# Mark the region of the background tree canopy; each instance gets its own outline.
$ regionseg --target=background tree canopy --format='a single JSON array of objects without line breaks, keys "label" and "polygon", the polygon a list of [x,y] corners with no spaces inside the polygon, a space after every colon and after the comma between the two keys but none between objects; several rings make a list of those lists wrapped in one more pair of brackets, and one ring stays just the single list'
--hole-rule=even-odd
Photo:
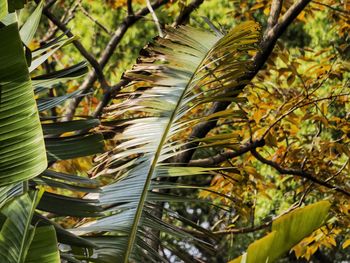
[{"label": "background tree canopy", "polygon": [[195,262],[261,263],[272,262],[347,262],[350,258],[350,114],[350,36],[350,2],[346,0],[112,0],[0,0],[0,261],[8,263],[30,263]]}]

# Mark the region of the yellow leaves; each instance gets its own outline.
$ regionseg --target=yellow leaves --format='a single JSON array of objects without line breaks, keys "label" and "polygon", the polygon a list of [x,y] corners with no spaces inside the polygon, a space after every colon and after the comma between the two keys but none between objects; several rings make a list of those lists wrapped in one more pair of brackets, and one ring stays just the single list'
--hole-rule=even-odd
[{"label": "yellow leaves", "polygon": [[298,15],[297,19],[304,22],[305,24],[307,21],[307,19],[305,17],[306,14],[305,11],[303,11]]},{"label": "yellow leaves", "polygon": [[263,3],[257,3],[253,5],[250,9],[251,11],[255,10],[260,9],[263,7],[265,7],[265,4]]},{"label": "yellow leaves", "polygon": [[[107,4],[113,8],[115,9],[119,8],[126,7],[127,3],[127,0],[107,0]],[[145,2],[145,0],[134,0],[133,3],[142,4],[146,3]]]},{"label": "yellow leaves", "polygon": [[65,173],[74,174],[78,173],[79,174],[84,174],[88,171],[93,167],[92,158],[90,157],[80,157],[82,158],[77,158],[69,160],[60,161],[56,162],[53,167],[55,171],[59,171]]},{"label": "yellow leaves", "polygon": [[341,233],[341,229],[336,228],[330,229],[326,226],[323,227],[315,231],[309,236],[305,238],[295,246],[294,246],[292,250],[293,250],[297,258],[306,258],[308,261],[312,256],[319,248],[324,247],[330,248],[338,246],[337,245],[336,240],[335,238]]},{"label": "yellow leaves", "polygon": [[255,111],[252,117],[253,120],[258,124],[259,124],[260,120],[265,116],[266,112],[266,110],[264,109],[259,109],[261,110],[257,110],[256,113]]},{"label": "yellow leaves", "polygon": [[288,86],[291,86],[295,80],[295,75],[294,74],[290,74],[288,78],[287,77],[287,82]]},{"label": "yellow leaves", "polygon": [[265,138],[266,144],[266,145],[274,147],[277,147],[278,145],[278,143],[275,136],[270,132],[269,132]]},{"label": "yellow leaves", "polygon": [[342,248],[344,249],[348,247],[349,245],[350,247],[350,239],[348,239],[342,244]]},{"label": "yellow leaves", "polygon": [[296,257],[299,259],[305,252],[304,247],[298,244],[299,245],[296,245],[293,249],[294,252]]}]

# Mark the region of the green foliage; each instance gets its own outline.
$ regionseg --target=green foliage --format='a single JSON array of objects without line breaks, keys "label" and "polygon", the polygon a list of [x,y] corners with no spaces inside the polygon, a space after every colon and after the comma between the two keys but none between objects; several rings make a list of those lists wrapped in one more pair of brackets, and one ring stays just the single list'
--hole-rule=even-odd
[{"label": "green foliage", "polygon": [[[266,27],[271,4],[270,0],[171,1],[154,9],[166,36],[152,40],[157,33],[155,22],[149,14],[132,24],[133,17],[127,0],[67,1],[29,1],[27,8],[20,10],[27,1],[20,0],[8,1],[0,0],[0,207],[0,262],[94,262],[99,263],[122,262],[225,262],[247,251],[237,262],[295,261],[294,257],[315,261],[330,254],[336,263],[349,257],[340,247],[347,248],[349,244],[350,209],[348,180],[349,166],[348,79],[348,30],[347,3],[331,0],[310,3],[288,28],[254,79],[250,80],[254,68],[251,62],[261,38],[253,19]],[[170,27],[175,18],[193,4],[199,4],[187,22],[192,26]],[[75,35],[69,37],[40,14],[42,10],[50,20],[54,16]],[[93,71],[83,57],[99,62],[104,76],[91,78]],[[100,120],[90,116],[100,103],[111,103]],[[132,0],[133,11],[148,10],[144,0]],[[285,0],[281,7],[280,22],[295,1]],[[77,115],[67,122],[64,116],[81,97],[83,102],[75,104]],[[193,152],[192,161],[181,164],[182,156]],[[34,193],[39,186],[45,189],[40,199]],[[206,123],[212,126],[209,132],[197,128]],[[92,156],[101,153],[94,160],[97,165],[92,171]],[[111,45],[107,44],[120,34],[121,38]],[[244,148],[260,141],[253,150]],[[142,49],[137,64],[129,70]],[[284,210],[293,210],[272,220]],[[324,199],[332,201],[332,214],[328,204]],[[111,56],[101,57],[110,48]],[[43,8],[46,3],[53,4],[50,8]]]},{"label": "green foliage", "polygon": [[1,210],[1,215],[4,221],[2,223],[0,235],[0,258],[2,262],[15,263],[45,262],[50,263],[59,263],[60,261],[56,238],[54,227],[36,227],[31,225],[31,221],[36,207],[37,206],[43,191],[35,192],[27,193],[13,200],[5,205]]},{"label": "green foliage", "polygon": [[328,216],[330,207],[330,203],[326,201],[322,201],[302,208],[298,208],[280,217],[273,221],[272,226],[271,233],[249,245],[246,254],[234,260],[230,261],[230,263],[259,263],[274,262],[282,256],[305,237],[309,235],[324,224]]},{"label": "green foliage", "polygon": [[1,186],[26,180],[34,177],[44,171],[47,165],[43,135],[30,78],[21,42],[17,24],[16,23],[0,28],[0,59],[1,63],[0,70],[0,80],[1,98],[0,119],[1,123],[0,132],[0,139],[1,143],[0,154],[0,184]]}]

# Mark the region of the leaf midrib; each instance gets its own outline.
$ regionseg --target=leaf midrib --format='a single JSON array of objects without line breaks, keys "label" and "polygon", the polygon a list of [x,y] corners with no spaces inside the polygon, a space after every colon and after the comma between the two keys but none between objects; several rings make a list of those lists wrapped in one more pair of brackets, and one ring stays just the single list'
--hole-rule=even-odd
[{"label": "leaf midrib", "polygon": [[144,205],[153,174],[154,171],[158,162],[159,157],[164,143],[165,142],[170,129],[173,124],[173,121],[184,97],[189,87],[201,66],[216,45],[224,36],[223,34],[212,46],[208,51],[200,62],[195,70],[191,76],[178,101],[169,119],[169,121],[163,133],[163,135],[159,143],[154,157],[147,176],[145,184],[143,188],[141,196],[140,201],[137,208],[130,235],[127,248],[124,259],[124,263],[129,263],[129,257],[133,249],[134,244],[136,236],[137,230],[141,217],[143,210]]}]

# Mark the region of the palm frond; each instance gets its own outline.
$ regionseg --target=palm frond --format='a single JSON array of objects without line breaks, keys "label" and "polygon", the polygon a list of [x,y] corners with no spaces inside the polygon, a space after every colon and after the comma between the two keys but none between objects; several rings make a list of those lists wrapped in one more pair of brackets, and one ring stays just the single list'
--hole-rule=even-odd
[{"label": "palm frond", "polygon": [[1,215],[4,220],[1,228],[0,237],[0,258],[1,262],[16,263],[45,262],[56,263],[60,262],[59,254],[57,245],[55,229],[51,226],[39,227],[35,227],[31,225],[32,218],[36,207],[42,194],[42,191],[34,191],[36,192],[27,193],[16,198],[6,204],[1,210]]},{"label": "palm frond", "polygon": [[[161,223],[156,221],[147,207],[152,207],[149,202],[152,198],[151,192],[167,189],[178,188],[178,185],[164,182],[158,182],[157,178],[165,178],[173,176],[187,176],[210,172],[210,168],[185,168],[172,164],[168,160],[181,152],[181,146],[189,142],[177,139],[180,133],[191,128],[194,123],[188,116],[196,107],[223,99],[233,101],[229,95],[221,95],[226,90],[234,90],[242,76],[250,70],[251,62],[246,52],[254,50],[259,38],[259,26],[254,22],[247,22],[236,27],[227,33],[215,29],[214,32],[186,26],[176,28],[168,28],[166,36],[158,39],[147,47],[132,70],[126,72],[125,77],[133,80],[132,84],[125,89],[128,99],[116,106],[112,106],[107,114],[107,118],[116,119],[126,113],[137,118],[124,122],[127,126],[123,132],[114,138],[118,143],[113,151],[98,158],[99,164],[96,169],[97,175],[114,174],[117,182],[102,188],[100,203],[110,208],[111,215],[79,228],[79,230],[87,232],[96,231],[109,231],[120,234],[115,239],[115,255],[119,262],[124,262],[141,257],[158,257],[158,253],[149,246],[144,231],[145,227],[165,231]],[[183,239],[192,239],[187,234]],[[173,233],[182,234],[175,229]],[[221,138],[214,139],[217,143]]]},{"label": "palm frond", "polygon": [[0,172],[0,186],[5,185],[32,178],[44,171],[47,165],[45,150],[44,140],[35,101],[22,44],[19,35],[17,22],[6,27],[0,28],[0,44],[1,48],[0,59],[0,88],[1,92],[0,103]]},{"label": "palm frond", "polygon": [[304,238],[311,234],[315,230],[323,225],[327,219],[330,207],[330,203],[327,201],[322,201],[300,208],[298,208],[276,219],[272,224],[272,232],[250,244],[245,254],[229,262],[230,263],[244,263],[267,262],[274,262],[290,250],[294,246]]}]

